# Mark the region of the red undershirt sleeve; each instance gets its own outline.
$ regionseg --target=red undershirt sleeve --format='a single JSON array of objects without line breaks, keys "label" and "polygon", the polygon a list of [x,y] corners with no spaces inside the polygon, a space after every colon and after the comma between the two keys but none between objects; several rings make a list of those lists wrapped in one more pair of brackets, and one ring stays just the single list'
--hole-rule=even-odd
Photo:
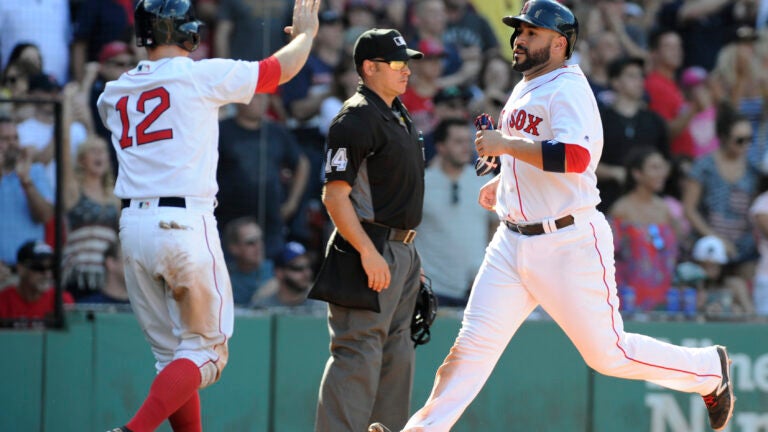
[{"label": "red undershirt sleeve", "polygon": [[585,148],[575,144],[565,144],[566,172],[575,173],[581,173],[585,171],[590,161],[590,156],[589,151]]},{"label": "red undershirt sleeve", "polygon": [[281,66],[278,60],[275,56],[271,56],[259,62],[259,74],[255,93],[273,93],[276,91],[279,84],[279,79],[281,75]]}]

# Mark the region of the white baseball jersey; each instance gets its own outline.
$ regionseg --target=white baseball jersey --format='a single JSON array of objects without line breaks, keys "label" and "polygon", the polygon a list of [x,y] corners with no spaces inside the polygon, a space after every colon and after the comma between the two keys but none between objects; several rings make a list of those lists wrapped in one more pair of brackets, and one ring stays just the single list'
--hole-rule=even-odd
[{"label": "white baseball jersey", "polygon": [[138,198],[171,196],[213,198],[218,190],[215,173],[218,160],[218,107],[230,103],[248,103],[255,92],[259,76],[260,63],[218,59],[195,61],[186,57],[175,57],[152,61],[143,61],[134,69],[124,74],[117,80],[108,83],[97,104],[100,117],[107,128],[112,131],[112,143],[116,150],[119,166],[115,189],[116,196],[123,198]]},{"label": "white baseball jersey", "polygon": [[515,88],[501,113],[499,129],[507,136],[530,138],[534,141],[555,140],[565,144],[574,144],[587,148],[591,157],[589,167],[582,173],[559,173],[547,172],[507,155],[501,157],[502,166],[496,207],[499,218],[520,223],[540,222],[548,218],[556,218],[577,212],[582,209],[594,208],[599,201],[595,171],[603,146],[602,126],[598,108],[586,78],[578,65],[563,67],[529,81],[521,81]]},{"label": "white baseball jersey", "polygon": [[482,388],[507,344],[531,312],[539,305],[561,327],[590,367],[605,375],[631,379],[642,379],[671,389],[706,395],[723,380],[721,361],[715,347],[689,348],[674,346],[642,335],[625,332],[616,291],[613,236],[607,220],[595,207],[599,200],[595,172],[603,146],[602,125],[594,97],[579,66],[566,66],[516,86],[501,115],[501,128],[505,135],[526,137],[536,141],[554,140],[587,148],[591,156],[589,165],[583,173],[549,173],[506,155],[502,157],[502,177],[496,192],[496,208],[500,217],[519,223],[533,224],[569,215],[573,217],[573,224],[538,235],[525,235],[501,223],[488,247],[475,280],[457,339],[437,373],[433,390],[424,406],[411,417],[403,430],[407,432],[448,432]]}]

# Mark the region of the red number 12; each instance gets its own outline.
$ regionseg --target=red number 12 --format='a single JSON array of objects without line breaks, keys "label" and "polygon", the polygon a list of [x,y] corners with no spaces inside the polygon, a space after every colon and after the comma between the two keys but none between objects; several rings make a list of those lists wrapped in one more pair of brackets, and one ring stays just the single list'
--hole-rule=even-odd
[{"label": "red number 12", "polygon": [[[136,105],[137,112],[145,113],[145,105],[147,101],[154,99],[159,99],[159,104],[140,121],[135,129],[137,145],[141,145],[173,138],[173,129],[165,129],[147,133],[146,131],[160,116],[164,112],[170,107],[170,96],[167,90],[162,87],[158,88],[144,92],[140,95]],[[120,140],[120,145],[122,149],[133,146],[133,138],[129,134],[130,125],[128,114],[128,102],[129,96],[124,96],[117,102],[116,107],[120,115],[120,119],[122,124],[122,134]]]}]

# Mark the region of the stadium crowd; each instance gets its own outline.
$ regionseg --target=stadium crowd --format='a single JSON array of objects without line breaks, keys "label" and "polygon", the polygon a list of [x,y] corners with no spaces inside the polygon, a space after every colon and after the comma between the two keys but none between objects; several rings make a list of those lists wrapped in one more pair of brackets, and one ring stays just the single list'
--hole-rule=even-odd
[{"label": "stadium crowd", "polygon": [[[768,316],[768,36],[768,0],[563,0],[578,16],[581,33],[571,62],[581,65],[600,105],[605,142],[597,173],[603,211],[609,216],[615,233],[618,289],[626,314],[662,311],[705,319],[749,319]],[[229,105],[220,111],[218,221],[239,308],[307,307],[302,301],[318,268],[331,227],[320,198],[326,161],[325,140],[331,120],[359,84],[350,53],[360,33],[373,27],[399,29],[410,46],[424,53],[424,60],[412,63],[408,90],[401,98],[424,136],[427,167],[424,220],[415,241],[428,276],[443,305],[462,307],[496,221],[476,204],[477,190],[486,180],[474,176],[473,118],[484,111],[496,119],[519,75],[511,69],[510,29],[501,23],[501,16],[518,14],[522,1],[444,0],[326,0],[320,15],[320,28],[310,58],[298,76],[271,95],[255,97],[249,105]],[[41,241],[55,248],[55,230],[61,230],[61,282],[69,300],[78,303],[126,303],[116,243],[120,205],[112,190],[118,168],[113,144],[96,111],[96,101],[106,83],[135,68],[144,50],[136,50],[133,34],[133,0],[3,0],[0,4],[0,232],[0,288],[28,287],[14,302],[16,309],[27,306],[39,314],[41,301],[52,307],[52,296],[43,294],[54,282]],[[195,60],[218,57],[249,60],[264,58],[283,44],[283,28],[290,21],[292,0],[196,0],[197,17],[205,23],[201,47],[191,54]],[[24,317],[1,303],[10,296],[0,293],[0,318]],[[61,220],[54,217],[55,197],[61,199]],[[61,128],[52,102],[62,102]],[[60,129],[61,154],[55,150]]]}]

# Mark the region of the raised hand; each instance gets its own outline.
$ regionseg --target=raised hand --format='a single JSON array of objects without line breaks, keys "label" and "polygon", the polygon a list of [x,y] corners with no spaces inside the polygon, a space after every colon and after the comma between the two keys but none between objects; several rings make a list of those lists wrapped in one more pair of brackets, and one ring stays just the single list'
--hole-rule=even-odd
[{"label": "raised hand", "polygon": [[319,26],[318,14],[321,2],[321,0],[296,0],[294,6],[293,12],[292,25],[285,27],[284,31],[293,38],[301,34],[306,34],[313,38],[316,36]]}]

